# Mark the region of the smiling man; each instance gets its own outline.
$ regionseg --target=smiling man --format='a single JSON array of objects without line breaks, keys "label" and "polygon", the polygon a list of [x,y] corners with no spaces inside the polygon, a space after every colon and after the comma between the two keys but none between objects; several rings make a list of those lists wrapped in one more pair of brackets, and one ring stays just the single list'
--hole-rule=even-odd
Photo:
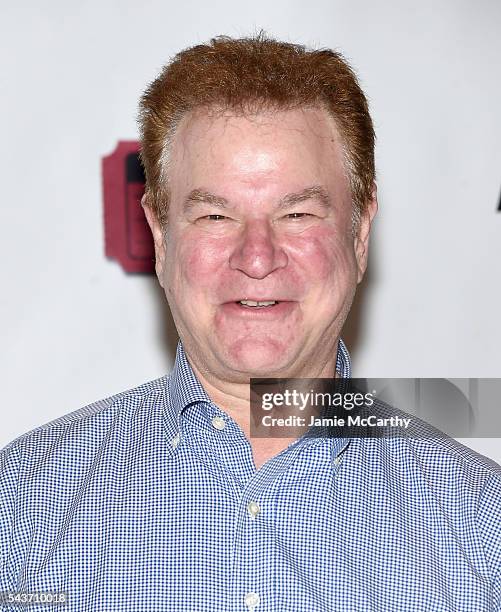
[{"label": "smiling man", "polygon": [[[210,397],[249,435],[249,377],[263,376],[309,378],[334,376],[339,335],[365,267],[370,223],[376,211],[375,189],[365,205],[355,232],[351,190],[344,164],[342,139],[333,119],[322,105],[280,109],[261,108],[261,103],[249,101],[250,109],[245,113],[219,107],[192,110],[180,121],[169,152],[168,205],[162,225],[145,195],[145,210],[155,239],[158,277],[165,290],[190,365]],[[291,440],[251,440],[255,462],[258,466]],[[146,106],[155,89],[142,102]]]},{"label": "smiling man", "polygon": [[155,241],[157,273],[181,337],[172,374],[85,408],[22,436],[3,451],[0,508],[0,588],[9,611],[16,593],[47,593],[67,599],[69,611],[198,611],[313,612],[501,610],[500,469],[452,440],[405,436],[388,438],[253,438],[250,434],[249,383],[251,377],[300,378],[350,377],[350,360],[340,334],[367,263],[369,233],[377,208],[374,169],[374,133],[365,98],[352,71],[340,55],[330,50],[316,51],[260,37],[245,39],[220,38],[179,53],[147,90],[141,101],[142,157],[148,179],[143,204]]}]

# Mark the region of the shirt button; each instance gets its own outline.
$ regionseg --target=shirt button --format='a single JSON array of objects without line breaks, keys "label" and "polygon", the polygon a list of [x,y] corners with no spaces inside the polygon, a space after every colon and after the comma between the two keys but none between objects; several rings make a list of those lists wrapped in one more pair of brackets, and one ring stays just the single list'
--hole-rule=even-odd
[{"label": "shirt button", "polygon": [[246,606],[250,611],[251,612],[253,612],[260,602],[260,598],[258,594],[256,593],[251,593],[253,592],[245,594],[244,602]]},{"label": "shirt button", "polygon": [[211,421],[214,428],[221,431],[225,428],[226,424],[223,418],[219,417],[220,416],[215,416]]},{"label": "shirt button", "polygon": [[260,507],[258,503],[253,501],[251,501],[247,506],[247,508],[248,512],[251,517],[251,518],[255,518],[259,513],[260,511]]},{"label": "shirt button", "polygon": [[171,439],[171,446],[175,449],[178,445],[180,441],[180,435],[179,433]]}]

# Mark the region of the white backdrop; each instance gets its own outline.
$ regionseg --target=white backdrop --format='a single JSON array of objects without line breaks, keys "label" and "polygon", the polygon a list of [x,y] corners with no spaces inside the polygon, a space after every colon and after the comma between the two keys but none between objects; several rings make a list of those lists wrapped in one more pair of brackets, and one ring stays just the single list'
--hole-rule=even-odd
[{"label": "white backdrop", "polygon": [[[251,3],[186,1],[179,3],[160,1],[107,0],[28,2],[2,4],[0,40],[2,45],[1,158],[3,193],[0,222],[2,275],[1,326],[1,446],[19,434],[81,406],[164,374],[171,366],[174,341],[160,293],[153,278],[124,274],[118,264],[104,258],[100,161],[121,140],[138,138],[135,119],[139,95],[174,52],[218,34],[243,35],[262,28],[275,36],[296,42],[339,48],[353,64],[368,95],[378,135],[377,160],[381,209],[373,237],[371,267],[346,334],[354,356],[355,374],[362,377],[501,377],[501,213],[495,213],[501,185],[501,36],[501,3],[497,0],[406,0],[349,0],[255,0]],[[501,444],[494,439],[468,441],[471,446],[501,462]]]}]

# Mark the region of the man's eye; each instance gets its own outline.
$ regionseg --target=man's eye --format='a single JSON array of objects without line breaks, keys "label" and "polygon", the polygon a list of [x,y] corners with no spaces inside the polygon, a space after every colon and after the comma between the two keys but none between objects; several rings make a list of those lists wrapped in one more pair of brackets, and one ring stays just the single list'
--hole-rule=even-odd
[{"label": "man's eye", "polygon": [[300,212],[295,212],[287,215],[286,214],[286,218],[295,219],[299,219],[307,217],[312,216],[310,213]]},{"label": "man's eye", "polygon": [[216,221],[220,221],[227,218],[225,216],[217,214],[209,214],[211,215],[207,215],[201,218],[203,220]]}]

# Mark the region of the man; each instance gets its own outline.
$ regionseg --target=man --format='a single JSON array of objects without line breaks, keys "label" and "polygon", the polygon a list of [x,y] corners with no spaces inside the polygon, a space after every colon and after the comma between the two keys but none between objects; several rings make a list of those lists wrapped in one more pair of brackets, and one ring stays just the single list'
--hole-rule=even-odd
[{"label": "man", "polygon": [[501,611],[500,469],[454,441],[411,438],[254,438],[250,436],[249,385],[250,377],[305,378],[349,377],[351,361],[339,335],[366,266],[370,227],[377,209],[374,169],[374,136],[366,100],[350,68],[340,56],[258,37],[238,40],[220,38],[180,53],[147,90],[141,101],[142,156],[148,181],[143,205],[155,240],[157,275],[167,297],[181,340],[171,375],[85,408],[23,436],[3,450],[1,514],[0,587],[3,591],[66,594],[69,610],[114,612],[119,610],[254,611]]}]

